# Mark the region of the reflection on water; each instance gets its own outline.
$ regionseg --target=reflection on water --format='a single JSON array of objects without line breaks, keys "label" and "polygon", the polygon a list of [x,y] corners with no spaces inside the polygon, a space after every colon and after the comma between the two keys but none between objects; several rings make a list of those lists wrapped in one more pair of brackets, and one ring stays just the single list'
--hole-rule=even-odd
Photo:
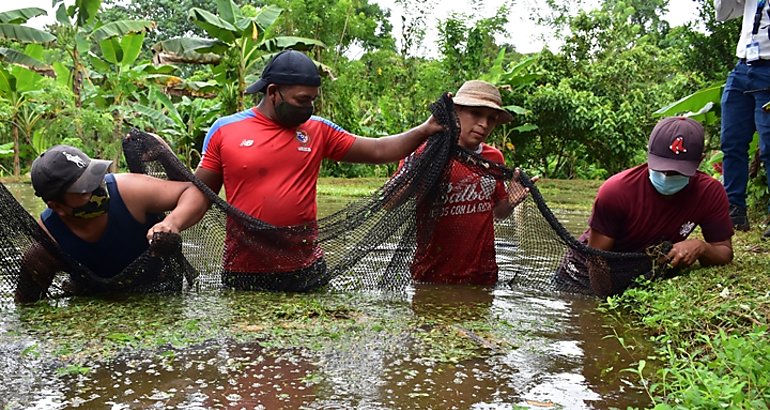
[{"label": "reflection on water", "polygon": [[[57,301],[53,323],[41,312],[44,308],[8,309],[0,319],[0,408],[168,408],[201,409],[212,408],[315,409],[346,408],[387,409],[463,409],[564,408],[573,409],[643,407],[650,404],[630,373],[619,373],[635,361],[613,336],[613,330],[596,310],[596,300],[575,295],[545,294],[527,290],[442,286],[415,286],[402,297],[362,294],[341,296],[329,294],[291,295],[228,292],[182,297],[141,296],[108,302],[96,309],[85,302]],[[296,300],[311,300],[310,306],[340,304],[332,318],[315,328],[311,318],[328,311],[285,311],[262,316],[279,305],[291,306]],[[99,346],[119,340],[127,347],[120,354],[101,357]],[[28,186],[10,187],[25,206],[40,203],[35,213],[42,209],[42,200],[22,193]],[[570,214],[572,232],[581,230],[587,215]],[[149,335],[159,340],[157,347],[145,347],[139,342]],[[325,214],[344,204],[331,202],[318,204]],[[119,316],[118,323],[108,321],[106,311]],[[205,335],[203,342],[193,341],[191,334]],[[70,340],[66,350],[57,342]],[[503,251],[501,263],[511,260]],[[637,335],[621,335],[628,340]]]},{"label": "reflection on water", "polygon": [[[520,407],[541,408],[597,409],[648,405],[645,395],[628,374],[617,371],[631,366],[633,359],[619,344],[600,315],[594,311],[595,302],[589,299],[500,289],[442,286],[413,287],[404,300],[356,295],[341,300],[353,320],[337,334],[332,329],[341,322],[328,322],[325,330],[311,329],[298,335],[284,329],[310,327],[304,320],[292,324],[259,320],[259,313],[297,297],[231,291],[205,297],[171,298],[172,307],[160,306],[148,315],[163,326],[180,326],[195,317],[206,327],[229,322],[225,328],[244,327],[261,334],[256,339],[240,341],[227,336],[210,338],[207,342],[177,347],[171,342],[149,350],[128,349],[113,359],[79,358],[77,352],[46,352],[53,337],[92,338],[89,330],[48,331],[33,308],[12,311],[0,321],[6,367],[0,371],[3,381],[0,390],[6,408],[185,408],[281,408],[465,409],[470,408],[509,409]],[[139,313],[161,300],[144,296],[112,302],[121,304],[120,319],[131,326],[116,326],[128,335],[149,332],[148,316]],[[78,311],[84,307],[74,304],[60,311],[61,321]],[[336,303],[332,294],[315,294],[318,303]],[[83,340],[83,344],[107,342],[103,340]],[[23,353],[35,345],[37,354]],[[294,347],[275,346],[286,342]],[[82,346],[93,354],[94,347]],[[73,366],[88,368],[83,373]]]}]

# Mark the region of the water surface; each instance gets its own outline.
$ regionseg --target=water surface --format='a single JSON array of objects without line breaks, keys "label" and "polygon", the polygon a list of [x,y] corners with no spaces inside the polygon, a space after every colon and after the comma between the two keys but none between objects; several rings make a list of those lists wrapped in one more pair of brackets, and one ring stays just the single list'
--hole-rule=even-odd
[{"label": "water surface", "polygon": [[[22,308],[8,307],[0,317],[0,404],[4,408],[139,408],[390,409],[469,409],[560,408],[576,409],[642,407],[650,403],[633,375],[619,371],[645,355],[643,351],[626,351],[613,335],[617,331],[627,345],[644,346],[641,335],[630,334],[595,310],[596,300],[587,297],[505,288],[490,289],[460,286],[417,286],[400,295],[363,293],[347,294],[288,294],[224,291],[182,295],[141,295],[101,299],[64,299]],[[26,208],[37,214],[44,204],[24,184],[9,187]],[[588,215],[578,213],[560,213],[560,221],[571,221],[569,229],[578,233]],[[338,209],[344,202],[321,197],[318,204],[322,215]]]}]

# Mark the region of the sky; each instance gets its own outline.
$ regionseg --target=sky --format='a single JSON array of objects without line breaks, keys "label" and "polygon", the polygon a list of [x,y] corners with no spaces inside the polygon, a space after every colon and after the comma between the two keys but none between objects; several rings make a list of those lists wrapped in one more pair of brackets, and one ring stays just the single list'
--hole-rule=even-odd
[{"label": "sky", "polygon": [[[499,7],[507,2],[515,1],[515,7],[511,7],[511,13],[507,30],[507,38],[497,39],[514,45],[518,52],[525,53],[537,52],[547,46],[555,51],[559,45],[552,37],[544,27],[540,27],[529,19],[532,11],[542,7],[542,0],[491,0],[457,1],[440,0],[432,4],[441,5],[428,12],[426,24],[428,31],[422,49],[416,50],[417,54],[432,57],[436,57],[437,21],[445,19],[452,13],[465,13],[482,18],[493,16]],[[55,20],[55,12],[51,7],[52,0],[0,0],[0,12],[15,9],[21,7],[39,7],[49,11],[49,15],[45,17],[40,17],[30,20],[29,25],[40,28]],[[674,26],[683,24],[696,19],[697,11],[692,0],[670,0],[669,12],[665,18]],[[398,35],[401,31],[401,18],[404,14],[403,8],[396,4],[396,0],[369,0],[391,11],[391,19],[394,35]],[[599,0],[589,0],[589,6],[597,4]],[[75,0],[65,0],[68,4],[72,4]]]}]

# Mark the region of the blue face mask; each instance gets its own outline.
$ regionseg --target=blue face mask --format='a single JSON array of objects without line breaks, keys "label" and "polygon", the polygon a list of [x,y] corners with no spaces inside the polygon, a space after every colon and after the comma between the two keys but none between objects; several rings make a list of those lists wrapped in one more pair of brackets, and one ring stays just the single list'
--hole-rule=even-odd
[{"label": "blue face mask", "polygon": [[649,178],[656,191],[663,195],[672,195],[682,190],[689,182],[689,177],[679,174],[671,175],[667,175],[663,172],[653,170],[649,169]]}]

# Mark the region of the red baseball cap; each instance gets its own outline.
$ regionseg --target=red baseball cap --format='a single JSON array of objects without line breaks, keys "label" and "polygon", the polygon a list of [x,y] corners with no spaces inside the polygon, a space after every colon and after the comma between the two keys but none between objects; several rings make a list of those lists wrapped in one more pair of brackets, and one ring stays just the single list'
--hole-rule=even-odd
[{"label": "red baseball cap", "polygon": [[698,122],[690,118],[684,117],[667,117],[658,122],[651,133],[648,146],[648,167],[653,170],[660,171],[674,171],[686,176],[694,175],[700,164],[704,152],[705,134],[703,126]]}]

